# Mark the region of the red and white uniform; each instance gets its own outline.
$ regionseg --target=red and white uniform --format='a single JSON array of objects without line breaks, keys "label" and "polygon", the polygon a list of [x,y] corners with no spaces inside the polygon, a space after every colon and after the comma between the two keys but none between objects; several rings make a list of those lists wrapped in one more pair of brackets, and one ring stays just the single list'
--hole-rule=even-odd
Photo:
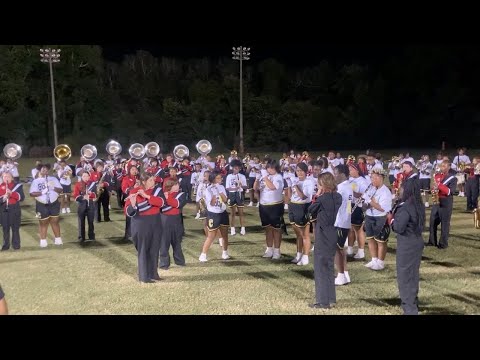
[{"label": "red and white uniform", "polygon": [[[124,210],[126,215],[131,217],[137,215],[143,216],[160,214],[160,209],[164,206],[164,201],[162,197],[154,195],[156,194],[159,195],[159,188],[155,187],[144,191],[147,195],[151,195],[149,199],[146,199],[139,195],[137,195],[136,200],[136,206],[134,207],[131,206],[131,202],[129,198],[126,201]],[[130,195],[136,194],[140,189],[143,189],[143,187],[138,187],[131,190]]]},{"label": "red and white uniform", "polygon": [[[7,190],[7,189],[11,191],[15,188],[16,184],[12,182],[7,185],[6,183],[2,183],[0,186],[0,198],[4,196],[6,194]],[[18,192],[14,191],[9,195],[8,202],[9,205],[13,205],[20,201],[21,196]],[[3,199],[1,199],[1,203],[4,204]]]},{"label": "red and white uniform", "polygon": [[86,189],[91,189],[88,197],[91,201],[92,200],[96,199],[96,191],[93,191],[94,187],[94,186],[91,185],[95,182],[91,180],[89,180],[87,184],[83,181],[77,182],[74,187],[73,198],[74,196],[75,201],[79,201],[81,196],[85,195],[86,191]]}]

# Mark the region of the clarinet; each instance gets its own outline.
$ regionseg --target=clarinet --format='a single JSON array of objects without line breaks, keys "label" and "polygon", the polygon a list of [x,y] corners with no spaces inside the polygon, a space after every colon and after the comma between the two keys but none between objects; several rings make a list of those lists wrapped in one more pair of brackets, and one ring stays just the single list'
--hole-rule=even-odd
[{"label": "clarinet", "polygon": [[[362,198],[363,195],[355,201],[355,204],[352,210],[350,211],[353,213],[359,205],[360,206],[366,200]],[[367,194],[370,189],[373,185],[374,184],[370,184],[365,191],[364,194]]]}]

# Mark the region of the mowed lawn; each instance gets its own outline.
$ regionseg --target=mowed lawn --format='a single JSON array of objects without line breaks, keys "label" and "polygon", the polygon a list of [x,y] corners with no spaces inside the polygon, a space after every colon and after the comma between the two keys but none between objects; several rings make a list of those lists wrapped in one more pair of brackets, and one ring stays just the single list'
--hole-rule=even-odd
[{"label": "mowed lawn", "polygon": [[[314,302],[313,255],[310,265],[301,267],[290,262],[296,251],[292,229],[282,243],[282,259],[277,261],[262,258],[264,250],[264,234],[260,226],[257,208],[246,207],[247,235],[230,237],[231,260],[220,260],[221,249],[216,242],[209,253],[208,263],[199,263],[198,258],[204,239],[201,221],[194,220],[194,205],[188,204],[184,210],[186,235],[182,243],[188,266],[180,268],[174,265],[167,271],[159,271],[163,281],[153,284],[142,284],[137,281],[137,258],[133,243],[123,241],[125,219],[112,197],[112,223],[95,223],[96,241],[80,245],[77,240],[77,227],[76,205],[72,205],[72,213],[61,215],[61,227],[64,246],[53,246],[53,235],[49,229],[49,248],[39,248],[38,222],[35,216],[34,199],[28,197],[22,205],[21,251],[0,252],[0,282],[6,293],[11,314],[297,314],[401,314],[396,278],[395,263],[396,240],[392,233],[384,271],[378,272],[367,269],[364,261],[349,262],[351,284],[337,288],[337,307],[325,312],[308,308],[308,303]],[[480,230],[473,229],[473,215],[465,213],[465,199],[456,197],[450,237],[450,246],[446,251],[430,247],[425,249],[421,269],[420,300],[421,314],[480,314]],[[28,160],[21,174],[25,176],[32,161]],[[30,185],[24,184],[26,194]],[[426,231],[423,238],[429,238]]]}]

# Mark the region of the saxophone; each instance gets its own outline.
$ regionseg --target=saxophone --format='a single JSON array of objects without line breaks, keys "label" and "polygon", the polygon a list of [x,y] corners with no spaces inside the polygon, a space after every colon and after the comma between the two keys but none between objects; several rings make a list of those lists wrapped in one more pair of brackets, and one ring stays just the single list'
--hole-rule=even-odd
[{"label": "saxophone", "polygon": [[102,195],[105,190],[105,188],[104,187],[100,187],[100,184],[102,184],[105,177],[108,171],[107,169],[106,171],[104,171],[102,176],[98,183],[97,190],[97,199]]},{"label": "saxophone", "polygon": [[433,187],[431,190],[431,194],[432,204],[434,205],[438,205],[439,203],[439,192],[437,179],[441,181],[441,178],[443,178],[443,174],[439,173],[435,175],[433,183]]}]

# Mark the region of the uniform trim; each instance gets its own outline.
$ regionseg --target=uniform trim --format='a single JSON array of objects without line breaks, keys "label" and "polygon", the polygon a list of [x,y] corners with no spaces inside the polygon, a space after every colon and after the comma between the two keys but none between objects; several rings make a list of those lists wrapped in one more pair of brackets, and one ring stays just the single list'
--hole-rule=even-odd
[{"label": "uniform trim", "polygon": [[265,204],[260,203],[261,206],[270,206],[275,205],[282,204],[285,202],[282,200],[277,202]]}]

